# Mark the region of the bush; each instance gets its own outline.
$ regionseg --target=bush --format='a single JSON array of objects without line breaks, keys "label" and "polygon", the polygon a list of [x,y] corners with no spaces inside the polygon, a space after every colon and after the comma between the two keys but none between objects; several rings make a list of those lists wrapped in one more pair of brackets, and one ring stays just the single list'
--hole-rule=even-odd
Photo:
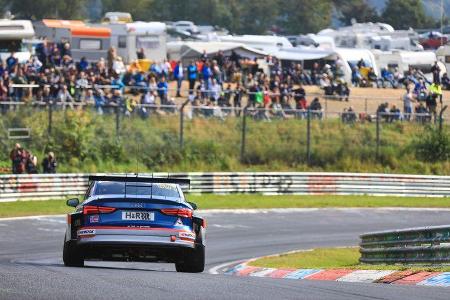
[{"label": "bush", "polygon": [[422,161],[431,162],[448,161],[450,158],[450,137],[446,131],[440,132],[439,129],[429,126],[425,132],[425,134],[415,141],[414,146],[416,150],[416,157]]}]

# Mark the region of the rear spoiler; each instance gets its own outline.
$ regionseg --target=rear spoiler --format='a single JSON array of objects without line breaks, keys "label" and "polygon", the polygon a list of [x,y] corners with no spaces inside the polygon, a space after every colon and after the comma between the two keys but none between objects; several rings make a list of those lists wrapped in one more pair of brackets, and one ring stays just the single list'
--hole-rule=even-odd
[{"label": "rear spoiler", "polygon": [[135,175],[133,176],[110,176],[112,175],[100,176],[93,175],[88,177],[88,181],[103,181],[126,182],[134,182],[157,183],[164,183],[184,185],[190,185],[190,179],[185,179],[169,177],[165,178],[155,177],[143,177]]}]

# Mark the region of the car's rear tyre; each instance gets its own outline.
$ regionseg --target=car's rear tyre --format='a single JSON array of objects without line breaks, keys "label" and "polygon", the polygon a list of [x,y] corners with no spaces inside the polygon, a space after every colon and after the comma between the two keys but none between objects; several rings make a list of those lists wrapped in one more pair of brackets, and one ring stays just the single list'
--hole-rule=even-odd
[{"label": "car's rear tyre", "polygon": [[186,251],[184,255],[183,260],[175,264],[177,272],[196,273],[200,273],[204,271],[205,263],[205,249],[204,245],[198,244],[200,245],[196,245],[195,249],[189,249],[189,251]]},{"label": "car's rear tyre", "polygon": [[63,254],[63,261],[65,266],[74,267],[83,267],[84,265],[84,259],[83,255],[80,250],[76,246],[73,241],[66,241],[65,239],[64,243]]}]

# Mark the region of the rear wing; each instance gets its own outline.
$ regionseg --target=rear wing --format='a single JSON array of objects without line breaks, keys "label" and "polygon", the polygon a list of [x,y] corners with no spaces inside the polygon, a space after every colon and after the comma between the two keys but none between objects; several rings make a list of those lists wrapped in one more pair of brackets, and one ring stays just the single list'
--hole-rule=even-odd
[{"label": "rear wing", "polygon": [[92,175],[88,177],[88,181],[103,181],[126,182],[133,182],[156,183],[167,183],[171,184],[188,185],[190,189],[190,179],[185,179],[169,177],[165,178],[157,177],[150,177],[136,176],[138,175],[132,176],[122,176],[104,175],[106,176],[98,175]]}]

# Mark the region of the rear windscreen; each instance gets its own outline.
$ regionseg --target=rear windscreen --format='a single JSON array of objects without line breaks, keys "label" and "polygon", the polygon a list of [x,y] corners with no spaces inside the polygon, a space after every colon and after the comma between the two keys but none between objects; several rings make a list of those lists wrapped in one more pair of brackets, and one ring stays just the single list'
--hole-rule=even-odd
[{"label": "rear windscreen", "polygon": [[127,182],[128,183],[121,182],[103,181],[99,181],[96,185],[94,195],[110,195],[114,194],[141,195],[151,196],[158,197],[164,197],[181,198],[177,188],[177,184],[155,183]]}]

